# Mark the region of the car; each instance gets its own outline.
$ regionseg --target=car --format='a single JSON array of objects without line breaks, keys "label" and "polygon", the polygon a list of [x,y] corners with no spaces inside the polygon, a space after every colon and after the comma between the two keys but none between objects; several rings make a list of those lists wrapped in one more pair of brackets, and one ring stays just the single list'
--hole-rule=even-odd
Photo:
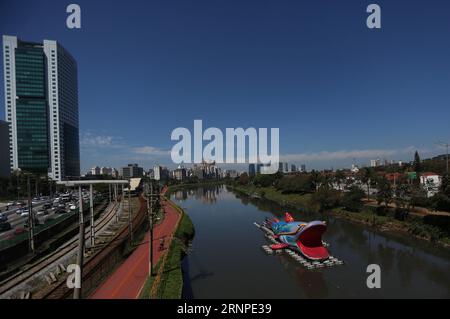
[{"label": "car", "polygon": [[22,217],[27,217],[29,215],[29,211],[28,210],[24,210],[20,215]]},{"label": "car", "polygon": [[55,214],[63,214],[68,213],[63,209],[58,208],[55,212]]},{"label": "car", "polygon": [[69,209],[72,210],[76,210],[77,208],[77,206],[75,205],[70,205]]},{"label": "car", "polygon": [[4,223],[0,223],[0,232],[2,232],[7,231],[12,229],[11,224],[7,222],[2,222]]},{"label": "car", "polygon": [[2,213],[0,213],[0,223],[3,223],[7,221],[8,219],[7,215],[6,215]]},{"label": "car", "polygon": [[52,204],[50,203],[46,203],[41,207],[45,210],[50,209],[52,206]]},{"label": "car", "polygon": [[25,229],[21,227],[18,228],[17,227],[14,231],[14,234],[17,235],[21,234],[21,233],[25,232]]},{"label": "car", "polygon": [[16,204],[13,202],[9,202],[5,205],[9,207],[9,206],[13,206]]},{"label": "car", "polygon": [[66,207],[67,206],[63,203],[59,204],[57,207],[60,209],[65,209]]},{"label": "car", "polygon": [[48,215],[48,211],[45,209],[41,208],[38,212],[37,210],[37,216],[41,216]]},{"label": "car", "polygon": [[17,212],[15,213],[19,215],[23,213],[24,209],[18,209],[15,211]]}]

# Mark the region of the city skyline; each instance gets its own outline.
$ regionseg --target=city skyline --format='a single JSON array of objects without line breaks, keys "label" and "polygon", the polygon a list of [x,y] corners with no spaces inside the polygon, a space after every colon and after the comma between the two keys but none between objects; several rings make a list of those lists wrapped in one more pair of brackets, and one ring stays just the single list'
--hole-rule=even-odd
[{"label": "city skyline", "polygon": [[[274,7],[265,3],[257,4],[231,2],[223,5],[220,10],[204,1],[189,4],[136,1],[134,7],[111,3],[106,14],[102,4],[79,1],[83,14],[82,29],[74,31],[64,27],[65,5],[49,1],[37,4],[28,2],[24,18],[29,23],[40,23],[40,29],[30,28],[13,18],[23,5],[21,1],[5,1],[0,5],[2,10],[11,12],[0,23],[0,31],[27,40],[55,39],[76,57],[79,67],[81,173],[99,164],[120,168],[130,162],[137,162],[146,168],[158,163],[170,166],[171,130],[179,126],[187,127],[196,118],[203,118],[206,126],[227,127],[280,127],[281,160],[298,165],[305,164],[310,168],[350,167],[352,163],[369,165],[371,159],[411,161],[417,149],[423,158],[445,153],[435,142],[450,139],[449,129],[445,122],[450,112],[446,104],[450,99],[450,94],[445,87],[449,80],[450,61],[446,58],[450,52],[445,36],[450,23],[445,17],[442,6],[430,6],[425,9],[416,1],[409,2],[407,14],[401,4],[379,1],[386,14],[381,31],[370,31],[365,26],[365,5],[357,1],[289,4]],[[401,20],[406,14],[410,19],[406,26]],[[418,36],[414,39],[406,36],[412,32]],[[116,50],[114,55],[107,54],[107,49]],[[135,45],[137,39],[141,39],[139,48]]]}]

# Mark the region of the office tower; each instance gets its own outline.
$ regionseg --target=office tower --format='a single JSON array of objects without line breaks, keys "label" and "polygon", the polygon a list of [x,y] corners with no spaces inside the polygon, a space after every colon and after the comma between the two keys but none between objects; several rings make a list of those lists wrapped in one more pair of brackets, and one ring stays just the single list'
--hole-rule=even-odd
[{"label": "office tower", "polygon": [[77,64],[71,55],[59,44],[55,41],[45,40],[41,43],[22,41],[13,36],[3,36],[4,71],[6,120],[10,124],[9,139],[10,167],[13,171],[19,169],[26,172],[46,174],[51,178],[58,181],[80,175],[79,126],[78,109]]},{"label": "office tower", "polygon": [[261,169],[264,165],[262,163],[258,163],[257,165],[256,163],[256,174],[261,174]]},{"label": "office tower", "polygon": [[296,165],[292,164],[291,167],[291,172],[296,172],[297,170],[297,169]]},{"label": "office tower", "polygon": [[9,149],[9,125],[8,123],[4,121],[0,121],[0,177],[8,177],[10,174],[10,170]]},{"label": "office tower", "polygon": [[256,175],[256,168],[254,163],[250,163],[252,164],[249,164],[248,174],[252,177]]},{"label": "office tower", "polygon": [[279,162],[279,166],[278,170],[281,174],[283,171],[284,166],[283,162]]},{"label": "office tower", "polygon": [[121,170],[121,174],[122,178],[126,179],[130,178],[143,177],[143,168],[138,166],[138,164],[128,164],[128,166],[122,168]]},{"label": "office tower", "polygon": [[306,166],[307,165],[303,164],[302,163],[300,171],[302,172],[306,172]]}]

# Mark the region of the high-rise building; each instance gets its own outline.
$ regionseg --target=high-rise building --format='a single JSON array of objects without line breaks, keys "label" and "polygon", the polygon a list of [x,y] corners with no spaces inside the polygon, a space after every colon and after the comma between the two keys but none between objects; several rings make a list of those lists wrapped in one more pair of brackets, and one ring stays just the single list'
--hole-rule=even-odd
[{"label": "high-rise building", "polygon": [[303,164],[302,163],[300,171],[304,173],[305,171],[306,173],[306,166],[307,165]]},{"label": "high-rise building", "polygon": [[48,173],[49,177],[58,181],[80,175],[79,124],[78,109],[77,64],[73,57],[59,44],[55,41],[45,40],[41,43],[21,41],[14,36],[3,36],[4,71],[6,120],[10,124],[9,132],[10,169],[36,173]]},{"label": "high-rise building", "polygon": [[169,177],[169,172],[167,168],[159,165],[155,165],[153,169],[154,177],[155,180],[167,180]]},{"label": "high-rise building", "polygon": [[0,177],[7,177],[10,175],[11,169],[10,171],[9,150],[9,126],[8,122],[0,121]]},{"label": "high-rise building", "polygon": [[256,168],[254,163],[253,163],[249,164],[249,166],[248,173],[250,177],[252,177],[256,175]]},{"label": "high-rise building", "polygon": [[121,174],[122,178],[126,179],[131,178],[143,177],[143,168],[138,166],[138,164],[128,164],[128,166],[121,168]]}]

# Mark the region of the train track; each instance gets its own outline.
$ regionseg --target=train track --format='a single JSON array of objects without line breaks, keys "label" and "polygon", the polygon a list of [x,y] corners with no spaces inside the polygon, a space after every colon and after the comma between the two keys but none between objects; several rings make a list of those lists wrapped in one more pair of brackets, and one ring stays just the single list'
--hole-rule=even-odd
[{"label": "train track", "polygon": [[[118,246],[126,240],[128,240],[128,226],[123,226],[114,235],[104,246],[93,255],[85,261],[83,273],[83,282],[93,274],[98,266],[101,266],[103,260]],[[69,298],[73,291],[66,286],[66,278],[63,278],[55,283],[43,293],[39,294],[39,298],[44,299],[60,299]],[[141,205],[137,213],[134,215],[132,220],[133,228],[136,231],[146,218],[146,205],[143,205],[143,200],[140,196],[140,203]]]},{"label": "train track", "polygon": [[[62,258],[67,255],[75,252],[78,246],[78,236],[75,236],[52,252],[26,268],[16,273],[2,282],[0,284],[0,298],[2,297],[16,287],[26,283],[31,279],[41,272],[46,270],[51,265],[55,263]],[[116,218],[116,211],[119,207],[120,203],[114,203],[107,213],[102,215],[95,223],[95,234],[101,233],[104,229],[108,227],[113,218]],[[86,238],[90,239],[90,226],[85,229]]]}]

